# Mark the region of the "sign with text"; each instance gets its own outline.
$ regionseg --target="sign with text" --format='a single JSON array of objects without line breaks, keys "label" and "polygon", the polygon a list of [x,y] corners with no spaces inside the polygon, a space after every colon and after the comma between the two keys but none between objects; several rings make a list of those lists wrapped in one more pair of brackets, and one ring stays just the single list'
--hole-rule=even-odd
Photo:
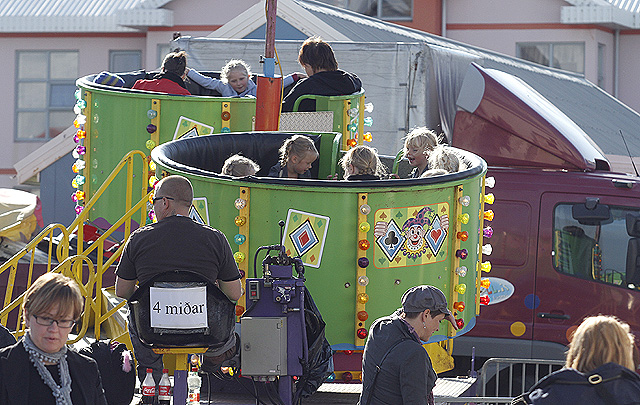
[{"label": "sign with text", "polygon": [[150,287],[150,298],[151,328],[178,329],[188,329],[207,328],[208,324],[206,298],[206,286],[199,287],[173,288],[166,288]]}]

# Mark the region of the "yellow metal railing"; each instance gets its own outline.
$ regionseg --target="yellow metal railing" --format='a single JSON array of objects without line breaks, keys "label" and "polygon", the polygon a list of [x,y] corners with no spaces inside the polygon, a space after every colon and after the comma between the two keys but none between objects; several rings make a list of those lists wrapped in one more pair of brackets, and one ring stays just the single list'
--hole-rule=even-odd
[{"label": "yellow metal railing", "polygon": [[[7,271],[9,272],[3,307],[0,313],[0,322],[7,327],[9,313],[18,307],[19,314],[14,328],[16,337],[24,334],[24,326],[21,322],[22,312],[20,307],[25,293],[13,298],[19,261],[30,253],[30,261],[25,289],[29,288],[33,282],[34,259],[38,244],[47,238],[49,245],[46,272],[58,272],[76,279],[85,298],[84,313],[78,335],[70,343],[80,340],[88,330],[92,320],[96,340],[100,338],[100,325],[127,303],[123,301],[110,310],[103,313],[103,300],[102,283],[103,275],[121,254],[124,247],[124,242],[105,262],[104,241],[111,236],[118,227],[125,223],[124,241],[128,240],[131,230],[131,220],[136,213],[140,211],[140,225],[146,222],[146,206],[153,191],[147,192],[146,183],[148,176],[148,168],[146,155],[139,151],[130,151],[119,163],[105,181],[85,205],[84,209],[68,227],[58,224],[49,225],[42,231],[19,252],[0,267],[0,275]],[[85,248],[84,243],[83,225],[87,220],[91,209],[116,177],[125,168],[127,180],[125,194],[125,214],[118,220],[96,240]],[[142,177],[141,199],[131,207],[135,176],[133,167],[136,156],[142,159]],[[76,255],[70,256],[70,236],[77,231],[77,244]],[[59,264],[53,268],[53,239],[56,232],[60,234],[54,238],[59,239],[55,250],[56,260]],[[98,256],[95,264],[88,256],[95,251]]]}]

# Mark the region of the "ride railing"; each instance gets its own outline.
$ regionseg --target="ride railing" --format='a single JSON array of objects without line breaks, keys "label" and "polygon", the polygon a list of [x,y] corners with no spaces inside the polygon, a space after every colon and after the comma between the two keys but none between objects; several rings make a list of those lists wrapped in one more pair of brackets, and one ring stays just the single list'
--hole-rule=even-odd
[{"label": "ride railing", "polygon": [[510,358],[490,358],[484,364],[480,372],[481,397],[501,396],[514,397],[527,391],[542,378],[563,367],[564,361],[558,360],[524,359]]},{"label": "ride railing", "polygon": [[[0,275],[7,271],[9,272],[3,307],[0,313],[0,323],[14,330],[16,337],[24,335],[24,326],[21,322],[22,314],[21,306],[25,293],[13,298],[18,268],[18,263],[29,254],[30,261],[24,289],[26,291],[33,283],[35,252],[41,242],[48,239],[48,258],[46,272],[59,272],[75,279],[78,283],[85,299],[84,313],[77,337],[69,343],[77,341],[85,335],[90,326],[93,326],[95,338],[100,339],[101,325],[111,316],[123,307],[127,301],[120,302],[108,311],[103,311],[103,275],[120,256],[124,247],[124,242],[105,260],[104,242],[113,235],[116,230],[124,224],[124,235],[123,242],[127,240],[132,230],[132,219],[139,212],[141,225],[146,222],[146,206],[153,191],[147,191],[145,183],[140,191],[141,199],[132,206],[134,191],[134,162],[137,156],[142,159],[142,179],[148,178],[148,167],[146,155],[140,151],[131,151],[125,155],[100,187],[86,203],[83,210],[68,227],[58,224],[49,225],[22,249],[0,267]],[[83,226],[88,220],[92,208],[118,175],[126,168],[126,189],[124,194],[125,214],[106,230],[94,241],[85,247]],[[77,232],[77,244],[75,255],[70,256],[70,237]],[[16,325],[7,325],[9,313],[18,308]],[[97,258],[94,263],[89,257],[95,250]],[[54,250],[53,242],[54,238],[58,240],[57,246]],[[54,253],[58,264],[53,268],[55,263],[52,257]]]}]

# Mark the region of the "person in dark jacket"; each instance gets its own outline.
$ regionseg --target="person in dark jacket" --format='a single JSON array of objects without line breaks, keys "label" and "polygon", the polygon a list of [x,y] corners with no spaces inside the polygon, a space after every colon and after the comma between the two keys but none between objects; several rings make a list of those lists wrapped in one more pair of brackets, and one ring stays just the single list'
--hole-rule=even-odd
[{"label": "person in dark jacket", "polygon": [[[309,94],[313,95],[330,96],[348,95],[361,90],[362,84],[359,78],[354,74],[338,69],[338,65],[331,46],[318,37],[309,37],[302,45],[299,52],[298,61],[305,71],[308,77],[298,81],[284,99],[282,107],[282,112],[291,112],[297,99],[301,96]],[[315,100],[302,100],[297,111],[315,112]]]},{"label": "person in dark jacket", "polygon": [[405,292],[402,298],[402,307],[390,316],[377,319],[371,326],[363,355],[363,386],[359,405],[381,405],[434,404],[433,390],[437,377],[427,353],[421,342],[426,341],[439,329],[440,322],[446,319],[457,329],[454,318],[447,306],[447,301],[443,292],[434,286],[422,285],[411,288]]},{"label": "person in dark jacket", "polygon": [[180,95],[188,95],[192,94],[186,88],[184,80],[186,76],[187,59],[185,51],[173,52],[166,55],[163,61],[160,73],[150,80],[141,79],[136,81],[132,88],[135,89],[156,92]]},{"label": "person in dark jacket", "polygon": [[70,330],[79,318],[82,312],[83,297],[75,280],[57,273],[50,272],[38,278],[27,291],[23,303],[23,314],[25,323],[28,329],[22,339],[17,343],[0,350],[0,404],[7,405],[30,404],[81,405],[107,405],[96,361],[90,358],[68,349],[66,344]]},{"label": "person in dark jacket", "polygon": [[634,359],[634,337],[631,333],[629,325],[612,316],[600,315],[586,318],[578,327],[571,338],[564,368],[544,377],[526,393],[513,400],[511,404],[548,404],[559,405],[580,404],[585,405],[606,404],[627,405],[640,403],[640,379]]},{"label": "person in dark jacket", "polygon": [[0,324],[0,348],[3,348],[11,345],[16,343],[16,340],[12,333],[4,326]]}]

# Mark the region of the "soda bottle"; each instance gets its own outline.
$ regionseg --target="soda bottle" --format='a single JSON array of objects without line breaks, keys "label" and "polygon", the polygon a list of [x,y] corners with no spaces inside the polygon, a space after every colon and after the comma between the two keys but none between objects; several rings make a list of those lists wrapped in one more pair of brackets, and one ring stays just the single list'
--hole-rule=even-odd
[{"label": "soda bottle", "polygon": [[190,404],[200,404],[200,393],[201,379],[198,375],[196,367],[193,367],[191,372],[189,372],[187,379],[188,390],[188,394],[187,403]]},{"label": "soda bottle", "polygon": [[146,376],[142,384],[142,404],[154,404],[155,394],[155,382],[152,375],[152,369],[147,367],[146,372]]},{"label": "soda bottle", "polygon": [[159,405],[170,405],[171,397],[171,382],[168,373],[168,369],[163,369],[163,374],[158,386],[159,395],[158,397],[159,401]]}]

